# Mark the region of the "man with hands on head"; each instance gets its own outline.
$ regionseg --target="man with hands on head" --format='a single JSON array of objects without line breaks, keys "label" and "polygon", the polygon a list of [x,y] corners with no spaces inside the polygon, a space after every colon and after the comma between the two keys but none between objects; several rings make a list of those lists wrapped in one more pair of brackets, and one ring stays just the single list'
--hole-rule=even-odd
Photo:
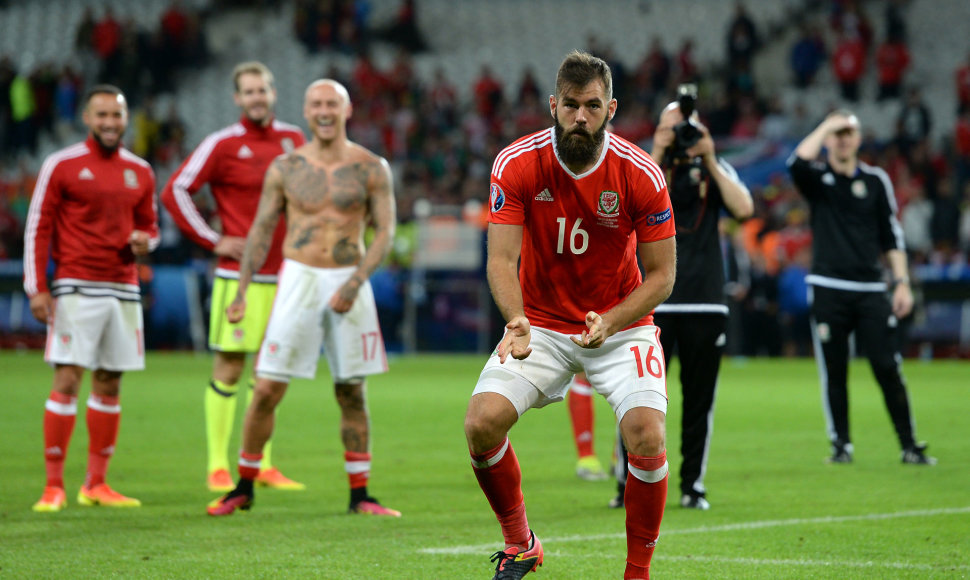
[{"label": "man with hands on head", "polygon": [[[913,301],[902,229],[898,221],[893,185],[885,171],[860,161],[858,155],[862,139],[859,117],[847,110],[835,110],[799,144],[787,163],[794,183],[810,204],[813,239],[813,265],[807,280],[810,291],[812,333],[822,390],[823,407],[832,451],[828,462],[840,464],[852,463],[854,451],[849,429],[848,390],[849,337],[853,333],[864,351],[881,390],[901,448],[901,461],[905,464],[933,465],[937,459],[925,454],[926,444],[916,442],[914,421],[901,368],[898,321],[911,312]],[[883,259],[888,264],[891,278],[885,282]]]}]

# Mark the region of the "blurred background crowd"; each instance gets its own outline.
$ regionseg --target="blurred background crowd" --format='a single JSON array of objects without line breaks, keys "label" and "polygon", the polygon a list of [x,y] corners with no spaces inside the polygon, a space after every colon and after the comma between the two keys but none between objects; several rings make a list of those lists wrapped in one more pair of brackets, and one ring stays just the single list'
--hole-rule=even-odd
[{"label": "blurred background crowd", "polygon": [[[970,21],[968,3],[957,0],[754,0],[665,3],[648,0],[608,0],[595,8],[570,0],[472,2],[468,0],[145,0],[0,0],[0,333],[0,348],[34,344],[44,334],[23,313],[18,290],[26,213],[43,156],[83,137],[77,105],[86,88],[99,81],[119,85],[127,95],[132,113],[126,144],[153,164],[160,186],[204,135],[235,120],[229,71],[240,60],[261,59],[277,74],[279,118],[301,126],[302,91],[314,78],[332,77],[347,85],[355,107],[348,129],[350,138],[388,158],[394,170],[400,227],[393,257],[374,280],[389,349],[488,350],[501,325],[484,288],[482,241],[490,165],[496,153],[517,137],[550,126],[548,99],[558,60],[571,48],[583,48],[610,62],[619,106],[613,130],[648,150],[656,120],[682,82],[700,85],[699,114],[716,139],[718,153],[729,159],[753,192],[756,216],[740,224],[724,220],[723,243],[730,281],[725,290],[732,304],[730,354],[752,356],[811,355],[805,276],[812,257],[807,206],[791,185],[784,163],[794,146],[834,107],[849,107],[859,114],[864,130],[863,160],[886,169],[892,180],[920,301],[904,352],[929,356],[970,356],[970,43],[951,23]],[[164,244],[143,267],[151,345],[158,348],[198,347],[199,310],[210,270],[209,257],[183,238],[160,207]],[[184,290],[188,305],[162,306],[171,296],[162,279]]]}]

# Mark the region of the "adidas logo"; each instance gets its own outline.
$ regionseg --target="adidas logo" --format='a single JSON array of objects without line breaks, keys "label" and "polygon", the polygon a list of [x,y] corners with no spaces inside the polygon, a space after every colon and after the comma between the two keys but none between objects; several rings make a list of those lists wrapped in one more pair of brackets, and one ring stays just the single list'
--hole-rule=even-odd
[{"label": "adidas logo", "polygon": [[45,449],[45,455],[53,457],[59,457],[63,455],[63,450],[58,446],[53,446]]},{"label": "adidas logo", "polygon": [[239,150],[237,154],[238,158],[242,159],[253,158],[253,153],[248,146],[244,144]]},{"label": "adidas logo", "polygon": [[535,201],[546,201],[550,202],[554,201],[552,196],[548,189],[545,189],[534,197]]},{"label": "adidas logo", "polygon": [[88,167],[84,167],[78,175],[78,180],[94,180],[95,177],[92,171]]}]

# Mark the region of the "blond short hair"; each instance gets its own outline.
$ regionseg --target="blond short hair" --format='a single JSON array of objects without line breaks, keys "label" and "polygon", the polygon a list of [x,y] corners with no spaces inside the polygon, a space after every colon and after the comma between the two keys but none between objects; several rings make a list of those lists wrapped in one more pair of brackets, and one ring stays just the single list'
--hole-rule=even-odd
[{"label": "blond short hair", "polygon": [[239,78],[245,74],[256,74],[262,76],[270,86],[275,88],[275,80],[273,75],[267,66],[258,61],[249,61],[238,64],[234,69],[232,77],[233,79],[234,91],[239,92]]}]

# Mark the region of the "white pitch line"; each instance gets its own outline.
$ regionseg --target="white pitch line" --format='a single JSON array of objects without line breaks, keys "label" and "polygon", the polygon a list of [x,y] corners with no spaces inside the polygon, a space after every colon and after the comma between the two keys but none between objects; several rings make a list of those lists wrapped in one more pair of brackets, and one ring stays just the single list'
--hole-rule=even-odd
[{"label": "white pitch line", "polygon": [[835,561],[792,559],[733,558],[710,556],[668,556],[656,553],[652,559],[657,560],[717,563],[776,566],[789,566],[855,568],[884,568],[914,570],[969,570],[970,566],[962,565],[938,565],[898,562],[848,561]]},{"label": "white pitch line", "polygon": [[[802,525],[827,524],[855,521],[872,521],[890,519],[944,515],[953,515],[970,513],[970,506],[959,508],[947,508],[849,516],[830,516],[814,518],[799,518],[784,520],[768,520],[681,529],[662,530],[661,538],[672,535],[719,532]],[[424,548],[418,551],[428,554],[472,554],[495,549],[496,543],[434,548]],[[541,537],[544,544],[575,542],[585,542],[610,539],[625,539],[625,533],[615,533],[611,534],[579,535],[556,537]]]}]

